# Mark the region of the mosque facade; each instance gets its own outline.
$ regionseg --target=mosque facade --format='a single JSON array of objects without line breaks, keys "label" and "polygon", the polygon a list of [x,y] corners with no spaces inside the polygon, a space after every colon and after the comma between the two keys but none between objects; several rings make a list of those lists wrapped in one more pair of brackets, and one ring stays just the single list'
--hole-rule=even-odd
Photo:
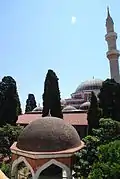
[{"label": "mosque facade", "polygon": [[96,95],[97,96],[99,92],[101,87],[102,87],[102,84],[103,80],[99,79],[93,79],[93,80],[82,82],[84,83],[81,83],[75,91],[75,92],[71,94],[71,98],[70,98],[63,100],[62,101],[63,111],[67,111],[68,109],[75,110],[87,110],[90,105],[90,101],[91,93],[93,90]]}]

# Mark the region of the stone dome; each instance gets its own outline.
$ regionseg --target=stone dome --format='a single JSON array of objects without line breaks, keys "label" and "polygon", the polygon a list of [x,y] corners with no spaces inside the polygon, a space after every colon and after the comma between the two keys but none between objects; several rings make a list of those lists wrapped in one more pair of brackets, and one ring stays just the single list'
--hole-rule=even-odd
[{"label": "stone dome", "polygon": [[90,102],[88,101],[86,102],[84,102],[84,103],[80,105],[80,109],[84,110],[89,109],[90,105]]},{"label": "stone dome", "polygon": [[77,109],[74,107],[70,105],[67,105],[67,106],[63,108],[62,112],[72,111],[76,111]]},{"label": "stone dome", "polygon": [[17,144],[16,146],[21,150],[29,151],[34,152],[54,152],[61,151],[73,148],[78,147],[80,146],[81,142],[80,138],[75,128],[71,125],[67,123],[62,119],[54,117],[42,117],[39,119],[35,120],[35,121],[30,123],[29,125],[25,127],[23,131],[18,138]]},{"label": "stone dome", "polygon": [[43,108],[39,106],[39,107],[34,108],[32,111],[33,112],[39,112],[40,110],[40,113],[43,109]]},{"label": "stone dome", "polygon": [[75,92],[76,93],[80,92],[84,90],[99,90],[102,86],[103,80],[99,79],[91,79],[93,80],[86,81],[81,83],[77,88]]}]

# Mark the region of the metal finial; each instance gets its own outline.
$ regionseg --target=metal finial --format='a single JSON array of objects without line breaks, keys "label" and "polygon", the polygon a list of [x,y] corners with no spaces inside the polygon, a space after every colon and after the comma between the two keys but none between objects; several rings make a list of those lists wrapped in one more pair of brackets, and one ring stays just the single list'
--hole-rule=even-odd
[{"label": "metal finial", "polygon": [[108,5],[107,7],[107,12],[108,18],[110,16],[109,7]]}]

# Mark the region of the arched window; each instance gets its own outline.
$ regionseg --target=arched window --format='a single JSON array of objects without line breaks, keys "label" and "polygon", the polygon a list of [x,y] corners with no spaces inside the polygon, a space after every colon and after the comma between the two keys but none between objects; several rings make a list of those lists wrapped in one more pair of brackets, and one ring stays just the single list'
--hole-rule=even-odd
[{"label": "arched window", "polygon": [[24,157],[20,157],[14,161],[12,165],[11,178],[12,179],[17,179],[21,178],[22,179],[22,178],[31,179],[32,178],[33,179],[34,177],[34,172],[32,168],[25,158]]},{"label": "arched window", "polygon": [[40,174],[39,179],[41,178],[45,179],[43,178],[47,179],[52,178],[53,179],[57,179],[55,178],[60,179],[62,178],[62,168],[59,167],[53,164],[50,165],[50,166],[43,170]]}]

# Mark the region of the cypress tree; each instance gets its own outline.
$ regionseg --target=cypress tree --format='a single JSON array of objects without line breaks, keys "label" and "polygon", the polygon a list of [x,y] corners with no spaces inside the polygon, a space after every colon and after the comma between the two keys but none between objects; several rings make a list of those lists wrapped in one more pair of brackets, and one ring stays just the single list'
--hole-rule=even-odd
[{"label": "cypress tree", "polygon": [[26,104],[25,113],[32,111],[33,109],[37,107],[35,98],[34,94],[28,94],[28,99],[26,100]]},{"label": "cypress tree", "polygon": [[19,98],[17,90],[16,81],[10,76],[5,76],[2,80],[0,84],[0,94],[2,102],[0,106],[0,124],[3,125],[7,123],[14,125],[16,122],[18,116],[21,112],[21,107]]},{"label": "cypress tree", "polygon": [[43,109],[42,116],[45,117],[43,116],[48,116],[50,112],[51,116],[52,116],[60,118],[63,118],[62,110],[61,109],[60,94],[58,80],[59,80],[54,71],[52,70],[48,70],[48,73],[47,73],[44,85],[43,102]]},{"label": "cypress tree", "polygon": [[17,104],[16,115],[18,116],[22,114],[21,104],[20,101],[19,97],[18,92],[16,92],[16,96]]},{"label": "cypress tree", "polygon": [[2,82],[0,82],[0,125],[1,127],[4,123],[5,125],[5,121],[3,117],[4,109],[5,95],[5,84]]},{"label": "cypress tree", "polygon": [[91,102],[90,107],[88,111],[88,117],[87,115],[88,125],[88,134],[91,135],[92,133],[92,129],[94,128],[98,128],[99,126],[99,121],[101,113],[100,115],[100,109],[99,109],[96,95],[95,95],[93,91],[91,94]]}]

